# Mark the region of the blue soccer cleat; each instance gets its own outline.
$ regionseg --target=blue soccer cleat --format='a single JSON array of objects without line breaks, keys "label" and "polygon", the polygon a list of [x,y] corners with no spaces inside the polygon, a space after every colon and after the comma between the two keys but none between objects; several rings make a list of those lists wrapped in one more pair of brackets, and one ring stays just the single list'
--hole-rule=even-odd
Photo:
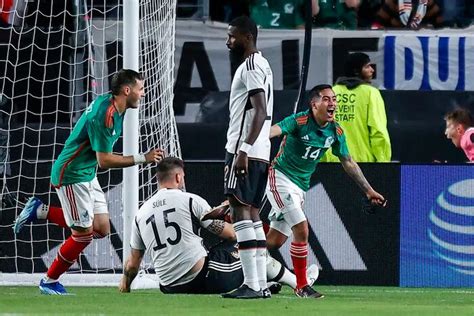
[{"label": "blue soccer cleat", "polygon": [[47,283],[45,283],[43,279],[40,282],[39,287],[41,294],[48,295],[69,295],[69,294],[61,283],[57,282]]},{"label": "blue soccer cleat", "polygon": [[13,229],[15,234],[18,234],[25,224],[32,222],[38,219],[37,216],[37,211],[43,204],[41,200],[35,197],[31,197],[26,203],[22,211],[19,215],[14,222]]}]

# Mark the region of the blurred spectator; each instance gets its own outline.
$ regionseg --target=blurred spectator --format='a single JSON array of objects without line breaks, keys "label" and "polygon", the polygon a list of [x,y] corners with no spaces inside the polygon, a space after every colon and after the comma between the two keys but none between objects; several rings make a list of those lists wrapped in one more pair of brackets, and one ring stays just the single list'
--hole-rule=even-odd
[{"label": "blurred spectator", "polygon": [[375,21],[375,17],[376,13],[380,8],[383,2],[383,0],[362,0],[357,12],[358,14],[358,27],[364,29],[371,28]]},{"label": "blurred spectator", "polygon": [[[357,162],[391,162],[391,143],[387,128],[387,120],[384,101],[379,90],[370,84],[374,73],[369,56],[363,53],[353,53],[348,56],[344,66],[344,73],[345,77],[338,78],[333,88],[337,98],[336,120],[345,132],[347,144],[352,157]],[[326,162],[338,162],[339,160],[329,149],[320,161]]]},{"label": "blurred spectator", "polygon": [[317,27],[324,27],[336,29],[346,29],[353,30],[357,28],[357,13],[356,9],[360,6],[360,0],[318,0],[318,6],[316,9],[317,14],[314,20],[314,25]]},{"label": "blurred spectator", "polygon": [[242,1],[228,0],[209,0],[210,14],[210,18],[214,21],[218,21],[228,23],[237,17],[244,15],[249,16],[249,0]]},{"label": "blurred spectator", "polygon": [[[250,16],[260,28],[276,28],[285,29],[304,28],[305,22],[305,4],[306,0],[250,0]],[[317,0],[312,0],[312,16],[316,15]]]},{"label": "blurred spectator", "polygon": [[376,15],[376,23],[372,28],[381,28],[385,27],[390,28],[409,28],[416,29],[420,27],[441,27],[443,21],[440,8],[435,0],[420,0],[416,1],[408,0],[384,0],[384,2]]},{"label": "blurred spectator", "polygon": [[442,10],[443,14],[444,25],[448,27],[467,27],[472,23],[474,10],[474,0],[438,0],[440,6]]}]

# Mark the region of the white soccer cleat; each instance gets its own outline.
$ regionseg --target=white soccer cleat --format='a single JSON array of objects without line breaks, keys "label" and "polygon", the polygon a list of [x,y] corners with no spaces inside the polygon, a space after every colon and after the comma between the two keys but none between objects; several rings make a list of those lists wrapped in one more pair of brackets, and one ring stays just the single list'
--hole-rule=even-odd
[{"label": "white soccer cleat", "polygon": [[159,279],[158,275],[154,274],[148,273],[144,270],[140,270],[136,277],[132,282],[130,286],[131,290],[150,289],[158,289],[160,288]]},{"label": "white soccer cleat", "polygon": [[319,267],[315,264],[311,264],[307,269],[307,277],[308,285],[311,287],[315,283],[319,276]]},{"label": "white soccer cleat", "polygon": [[42,201],[39,199],[35,197],[31,197],[26,203],[22,211],[19,216],[18,216],[14,222],[13,229],[15,234],[18,234],[25,224],[31,223],[32,222],[38,219],[37,213],[38,209],[42,207],[43,205]]}]

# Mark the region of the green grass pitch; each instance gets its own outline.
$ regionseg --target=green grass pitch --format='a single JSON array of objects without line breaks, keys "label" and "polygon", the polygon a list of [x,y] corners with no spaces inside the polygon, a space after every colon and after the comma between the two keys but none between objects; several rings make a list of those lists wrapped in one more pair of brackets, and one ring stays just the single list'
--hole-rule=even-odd
[{"label": "green grass pitch", "polygon": [[125,294],[120,294],[116,288],[104,287],[100,288],[68,287],[71,296],[42,296],[36,287],[20,287],[2,286],[0,290],[0,315],[40,314],[89,315],[114,315],[123,314],[146,315],[150,314],[159,315],[273,315],[303,316],[318,315],[375,315],[379,316],[390,315],[448,315],[452,316],[467,315],[474,315],[474,289],[411,289],[391,287],[331,286],[320,286],[316,288],[327,296],[321,300],[296,298],[289,288],[285,286],[281,293],[267,300],[234,300],[224,299],[217,295],[165,295],[157,290],[141,290]]}]

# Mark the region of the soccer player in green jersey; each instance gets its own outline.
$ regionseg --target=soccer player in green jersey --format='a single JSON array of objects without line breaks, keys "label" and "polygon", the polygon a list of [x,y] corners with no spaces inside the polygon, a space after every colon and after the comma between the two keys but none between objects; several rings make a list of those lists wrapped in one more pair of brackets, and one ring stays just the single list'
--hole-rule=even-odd
[{"label": "soccer player in green jersey", "polygon": [[357,164],[351,157],[347,148],[344,132],[334,120],[336,105],[336,97],[330,85],[317,85],[310,92],[310,101],[308,110],[290,116],[271,127],[270,138],[284,135],[279,151],[270,168],[266,194],[272,206],[269,216],[270,222],[270,229],[267,235],[267,245],[269,249],[278,249],[285,243],[289,235],[293,232],[293,239],[290,250],[293,266],[297,279],[297,287],[294,293],[300,297],[306,297],[319,298],[324,296],[309,286],[306,277],[308,246],[308,225],[302,207],[306,193],[310,185],[310,179],[320,159],[329,148],[333,148],[333,153],[338,156],[345,170],[359,186],[373,205],[385,206],[385,198],[371,187]]},{"label": "soccer player in green jersey", "polygon": [[80,254],[92,241],[93,236],[101,238],[109,234],[110,230],[109,216],[105,196],[96,177],[97,165],[103,169],[114,168],[123,168],[139,164],[153,163],[162,160],[163,152],[159,149],[154,149],[143,155],[122,156],[113,153],[112,149],[122,132],[123,121],[126,110],[138,108],[139,101],[144,95],[144,84],[142,75],[134,70],[122,69],[112,77],[111,93],[100,96],[89,105],[76,124],[68,138],[62,151],[52,167],[51,182],[57,192],[62,208],[44,205],[37,197],[31,197],[18,217],[15,221],[13,229],[17,234],[25,224],[40,219],[47,219],[63,227],[70,227],[72,234],[60,248],[56,258],[41,281],[39,287],[42,294],[53,295],[64,295],[68,293],[58,281],[59,277],[77,260]]}]

